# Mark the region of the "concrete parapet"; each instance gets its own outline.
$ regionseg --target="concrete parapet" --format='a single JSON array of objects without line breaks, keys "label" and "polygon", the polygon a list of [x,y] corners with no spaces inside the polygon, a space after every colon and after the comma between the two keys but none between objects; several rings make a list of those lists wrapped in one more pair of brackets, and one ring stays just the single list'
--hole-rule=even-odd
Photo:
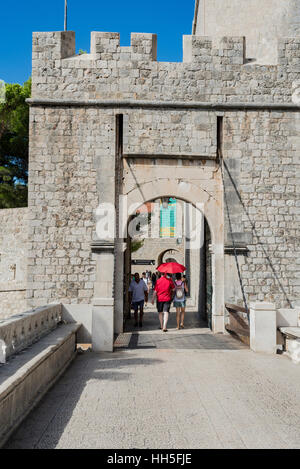
[{"label": "concrete parapet", "polygon": [[13,316],[8,319],[0,321],[0,340],[2,345],[0,352],[0,363],[5,363],[10,356],[16,354],[56,328],[59,322],[61,322],[61,304],[50,305],[34,309],[19,315]]},{"label": "concrete parapet", "polygon": [[76,356],[76,334],[81,325],[79,324],[66,324],[59,327],[54,331],[33,345],[23,353],[16,356],[13,361],[9,362],[1,369],[0,388],[0,448],[4,444],[12,433],[20,424],[28,414],[36,405],[48,390],[61,375]]}]

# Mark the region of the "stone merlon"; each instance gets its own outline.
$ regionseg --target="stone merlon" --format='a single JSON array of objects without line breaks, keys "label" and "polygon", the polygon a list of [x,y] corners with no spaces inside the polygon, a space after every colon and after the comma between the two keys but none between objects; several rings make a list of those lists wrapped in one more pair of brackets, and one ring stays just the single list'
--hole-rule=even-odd
[{"label": "stone merlon", "polygon": [[120,46],[120,33],[102,32],[91,32],[91,53],[75,55],[75,34],[72,30],[65,32],[39,32],[33,33],[32,99],[44,99],[95,100],[99,99],[116,100],[150,100],[174,102],[175,101],[217,103],[263,103],[274,104],[291,103],[296,81],[300,79],[300,37],[278,39],[278,65],[263,65],[251,62],[246,56],[247,46],[245,36],[228,36],[220,38],[191,35],[183,35],[183,62],[157,62],[157,39],[155,34],[131,33],[131,46]]}]

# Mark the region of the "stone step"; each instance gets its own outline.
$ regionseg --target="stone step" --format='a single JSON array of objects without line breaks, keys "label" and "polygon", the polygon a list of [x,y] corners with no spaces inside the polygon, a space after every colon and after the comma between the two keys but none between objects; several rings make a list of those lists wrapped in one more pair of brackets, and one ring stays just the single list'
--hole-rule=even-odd
[{"label": "stone step", "polygon": [[55,330],[42,338],[37,342],[13,356],[6,363],[1,365],[0,388],[0,449],[12,433],[19,425],[61,375],[67,367],[76,356],[76,334],[82,324],[74,323],[57,326]]}]

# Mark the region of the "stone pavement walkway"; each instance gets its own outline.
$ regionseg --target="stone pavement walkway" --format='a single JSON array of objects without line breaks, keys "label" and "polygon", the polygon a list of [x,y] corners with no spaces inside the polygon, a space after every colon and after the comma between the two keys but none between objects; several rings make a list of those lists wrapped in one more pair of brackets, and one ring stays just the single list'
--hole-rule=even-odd
[{"label": "stone pavement walkway", "polygon": [[[228,336],[214,335],[206,328],[195,328],[194,322],[183,331],[170,330],[165,334],[157,329],[156,318],[150,312],[143,331],[130,331],[121,338],[114,353],[95,354],[90,351],[78,356],[56,385],[51,389],[6,445],[8,449],[23,448],[72,448],[83,449],[126,448],[180,448],[300,448],[300,368],[284,356],[271,356],[254,353]],[[126,346],[133,336],[137,336],[134,347]],[[189,347],[189,336],[193,336],[193,348]],[[152,338],[146,345],[147,336]]]}]

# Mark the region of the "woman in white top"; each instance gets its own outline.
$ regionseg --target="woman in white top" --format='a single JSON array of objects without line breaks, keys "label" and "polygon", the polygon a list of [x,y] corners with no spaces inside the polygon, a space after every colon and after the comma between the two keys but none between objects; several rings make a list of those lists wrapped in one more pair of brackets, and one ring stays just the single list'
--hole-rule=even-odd
[{"label": "woman in white top", "polygon": [[175,287],[174,300],[173,300],[176,311],[177,329],[183,329],[184,327],[184,321],[186,301],[186,294],[188,293],[188,289],[186,283],[182,278],[182,277],[181,273],[176,273],[176,279],[174,282]]}]

